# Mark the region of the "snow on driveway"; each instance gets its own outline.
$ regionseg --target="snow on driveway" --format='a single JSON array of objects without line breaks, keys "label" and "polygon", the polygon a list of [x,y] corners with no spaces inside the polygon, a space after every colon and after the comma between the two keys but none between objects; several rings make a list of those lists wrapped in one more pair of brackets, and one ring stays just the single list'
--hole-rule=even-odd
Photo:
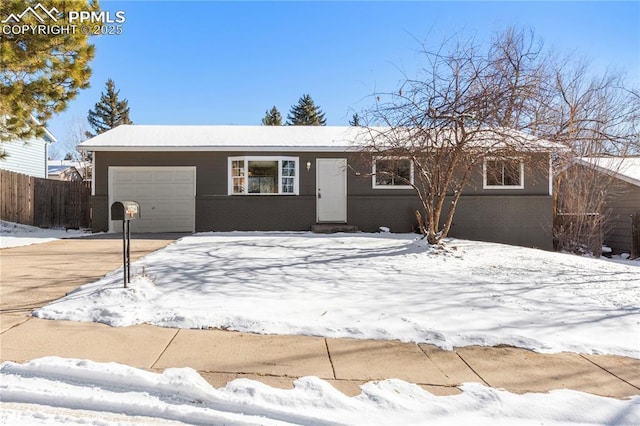
[{"label": "snow on driveway", "polygon": [[137,276],[129,289],[123,289],[120,269],[35,312],[35,317],[100,322],[116,326],[146,323],[167,327],[196,328],[215,327],[254,333],[293,334],[369,339],[391,339],[434,344],[446,349],[456,346],[505,344],[546,352],[608,353],[640,358],[640,267],[581,257],[513,246],[462,240],[448,240],[445,250],[430,248],[414,235],[383,234],[237,233],[204,233],[186,237],[169,246],[138,261],[131,267]]}]

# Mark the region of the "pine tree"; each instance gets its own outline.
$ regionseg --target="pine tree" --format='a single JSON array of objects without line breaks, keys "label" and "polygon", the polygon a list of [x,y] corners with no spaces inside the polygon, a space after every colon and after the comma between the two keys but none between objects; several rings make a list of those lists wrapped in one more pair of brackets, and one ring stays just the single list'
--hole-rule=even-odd
[{"label": "pine tree", "polygon": [[325,115],[319,107],[315,105],[310,95],[305,94],[299,99],[298,103],[292,106],[287,117],[287,125],[325,126],[326,122]]},{"label": "pine tree", "polygon": [[87,119],[90,125],[93,129],[95,133],[87,132],[87,136],[92,137],[123,124],[133,124],[129,117],[129,109],[128,102],[126,99],[119,101],[119,90],[115,90],[115,84],[112,79],[108,79],[106,85],[106,93],[102,92],[100,101],[96,103],[93,110],[89,110]]},{"label": "pine tree", "polygon": [[271,110],[267,110],[265,116],[262,120],[262,125],[275,126],[282,126],[282,117],[276,106],[272,106]]},{"label": "pine tree", "polygon": [[349,120],[349,124],[352,126],[361,126],[360,119],[360,115],[359,117],[358,113],[354,113],[351,120]]},{"label": "pine tree", "polygon": [[[91,74],[89,64],[94,58],[95,48],[89,41],[89,36],[81,31],[53,33],[24,30],[18,31],[5,31],[0,37],[0,118],[0,142],[18,139],[26,139],[44,134],[44,126],[50,117],[67,109],[68,102],[75,98],[79,91],[88,87]],[[72,24],[68,19],[67,10],[82,12],[100,12],[98,1],[80,0],[60,2],[52,0],[0,0],[0,19],[8,19],[19,16],[19,26],[13,19],[2,25],[6,30],[16,24],[16,28],[26,25],[36,26],[42,24],[34,13],[23,13],[30,7],[44,17],[42,10],[54,10],[56,14],[56,26],[65,27]],[[50,24],[51,20],[47,17],[45,23]]]}]

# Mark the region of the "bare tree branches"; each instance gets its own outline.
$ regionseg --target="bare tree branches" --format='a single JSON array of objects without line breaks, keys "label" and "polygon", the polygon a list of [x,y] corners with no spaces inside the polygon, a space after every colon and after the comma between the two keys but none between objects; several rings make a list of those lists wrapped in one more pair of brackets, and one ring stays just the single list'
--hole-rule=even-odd
[{"label": "bare tree branches", "polygon": [[629,89],[623,74],[610,72],[600,75],[591,74],[587,63],[553,57],[548,62],[549,85],[545,88],[547,95],[544,102],[539,105],[540,117],[538,132],[546,138],[563,144],[567,149],[564,154],[555,158],[556,174],[554,180],[554,238],[557,249],[600,256],[602,243],[609,229],[608,201],[619,196],[614,179],[600,172],[595,163],[581,162],[580,166],[575,165],[575,158],[609,156],[623,157],[640,152],[639,134],[640,126],[640,103],[636,90]]},{"label": "bare tree branches", "polygon": [[568,241],[565,248],[580,246],[579,234],[602,233],[606,198],[613,195],[607,180],[572,170],[573,158],[606,154],[621,156],[640,152],[640,90],[628,87],[624,74],[608,72],[602,75],[593,75],[588,63],[546,52],[531,30],[509,28],[494,35],[488,46],[478,46],[473,40],[462,42],[451,38],[435,49],[422,45],[424,64],[416,78],[406,77],[398,90],[375,94],[375,106],[364,116],[370,136],[361,146],[363,152],[381,157],[410,159],[415,175],[407,185],[414,188],[420,200],[422,210],[417,213],[419,227],[430,243],[437,243],[449,232],[457,204],[472,175],[472,171],[487,159],[507,159],[515,157],[526,161],[527,167],[549,167],[549,152],[554,151],[553,160],[556,171],[554,202],[555,216],[580,214],[586,218],[597,218],[589,226],[581,224],[578,234],[558,236],[567,227],[554,229],[557,240]]},{"label": "bare tree branches", "polygon": [[430,244],[436,244],[449,233],[458,201],[474,170],[485,158],[536,157],[544,147],[529,135],[517,129],[528,130],[532,128],[543,75],[543,68],[539,60],[540,46],[534,42],[531,36],[521,31],[510,30],[496,37],[490,47],[483,51],[472,42],[456,42],[431,51],[423,45],[426,64],[417,78],[405,80],[399,90],[389,93],[376,93],[376,106],[367,113],[367,123],[379,127],[369,127],[369,141],[362,147],[365,152],[410,159],[414,169],[414,180],[410,183],[418,195],[422,211],[417,212],[418,225]]}]

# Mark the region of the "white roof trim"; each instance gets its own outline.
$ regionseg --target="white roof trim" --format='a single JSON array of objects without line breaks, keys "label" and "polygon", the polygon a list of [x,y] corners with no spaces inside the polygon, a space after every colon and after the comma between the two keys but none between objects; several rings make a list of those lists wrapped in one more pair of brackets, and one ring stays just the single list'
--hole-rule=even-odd
[{"label": "white roof trim", "polygon": [[45,135],[44,139],[48,142],[51,143],[57,142],[57,138],[44,126],[41,125],[43,124],[32,114],[31,113],[31,118],[38,126],[42,126],[42,127],[44,131]]},{"label": "white roof trim", "polygon": [[45,139],[49,139],[48,142],[51,143],[57,142],[57,138],[45,127],[44,126],[45,138]]},{"label": "white roof trim", "polygon": [[240,145],[218,146],[141,146],[126,146],[112,146],[95,148],[88,146],[78,146],[83,151],[116,152],[182,152],[186,151],[193,152],[200,152],[204,151],[211,152],[308,152],[341,152],[358,151],[358,146],[304,146],[252,146]]}]

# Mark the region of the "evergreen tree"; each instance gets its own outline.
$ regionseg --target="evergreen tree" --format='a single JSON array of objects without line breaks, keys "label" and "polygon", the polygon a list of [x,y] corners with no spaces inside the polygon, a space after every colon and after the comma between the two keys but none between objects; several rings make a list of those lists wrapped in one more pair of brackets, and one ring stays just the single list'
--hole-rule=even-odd
[{"label": "evergreen tree", "polygon": [[271,110],[267,110],[265,116],[262,120],[262,125],[275,126],[282,126],[282,117],[276,106],[272,106]]},{"label": "evergreen tree", "polygon": [[352,126],[361,126],[360,119],[360,115],[359,117],[358,113],[354,113],[351,120],[349,120],[349,124]]},{"label": "evergreen tree", "polygon": [[119,90],[115,90],[115,84],[112,79],[108,79],[106,85],[106,93],[102,92],[100,101],[96,103],[93,110],[89,110],[87,119],[90,125],[93,129],[95,133],[87,132],[87,136],[92,137],[123,124],[133,124],[129,117],[129,109],[128,102],[126,99],[119,101]]},{"label": "evergreen tree", "polygon": [[305,94],[299,99],[298,103],[292,106],[287,117],[287,125],[297,125],[318,126],[322,126],[326,125],[325,115],[319,107],[315,105],[310,95]]},{"label": "evergreen tree", "polygon": [[[96,47],[89,43],[89,36],[81,31],[54,33],[21,30],[23,31],[5,31],[0,37],[0,118],[0,142],[17,139],[27,139],[34,136],[43,136],[45,123],[53,115],[65,110],[69,101],[75,98],[79,91],[88,87],[91,71],[89,64],[94,57]],[[50,14],[55,15],[57,26],[62,27],[69,25],[67,10],[82,12],[100,12],[98,2],[91,0],[70,0],[63,3],[52,0],[0,0],[0,18],[8,21],[2,26],[8,29],[19,21],[19,26],[43,24],[34,13],[23,13],[30,8],[46,19],[45,23],[51,23]]]}]

